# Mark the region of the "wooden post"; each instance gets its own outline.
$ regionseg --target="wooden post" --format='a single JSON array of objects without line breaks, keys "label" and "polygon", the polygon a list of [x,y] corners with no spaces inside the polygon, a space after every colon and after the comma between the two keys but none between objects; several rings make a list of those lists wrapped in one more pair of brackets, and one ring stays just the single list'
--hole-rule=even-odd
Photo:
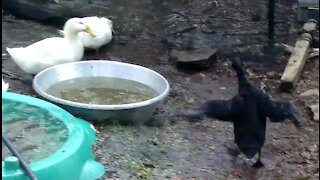
[{"label": "wooden post", "polygon": [[284,72],[281,78],[280,90],[286,92],[290,92],[295,86],[298,81],[302,71],[305,63],[309,56],[311,41],[312,43],[312,37],[309,33],[305,33],[301,35],[297,41],[290,57],[288,63]]},{"label": "wooden post", "polygon": [[298,39],[292,52],[285,70],[281,78],[280,90],[284,92],[290,92],[295,86],[298,81],[302,71],[305,63],[308,58],[309,58],[310,48],[312,46],[313,38],[312,36],[317,26],[317,21],[311,19],[303,25],[303,32]]}]

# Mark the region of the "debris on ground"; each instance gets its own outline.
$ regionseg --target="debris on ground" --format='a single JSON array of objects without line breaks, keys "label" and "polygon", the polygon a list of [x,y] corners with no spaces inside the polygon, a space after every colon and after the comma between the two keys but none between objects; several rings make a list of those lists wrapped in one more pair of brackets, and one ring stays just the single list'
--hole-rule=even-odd
[{"label": "debris on ground", "polygon": [[217,49],[215,48],[200,48],[202,49],[190,50],[181,51],[175,50],[171,51],[170,56],[169,56],[171,60],[176,62],[178,67],[184,69],[182,68],[197,70],[205,70],[210,68],[216,60],[217,58]]}]

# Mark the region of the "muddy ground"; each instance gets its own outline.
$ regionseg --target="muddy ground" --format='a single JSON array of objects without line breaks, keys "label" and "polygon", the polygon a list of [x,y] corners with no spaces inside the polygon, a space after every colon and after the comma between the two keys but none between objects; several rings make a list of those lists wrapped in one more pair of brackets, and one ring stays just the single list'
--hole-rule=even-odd
[{"label": "muddy ground", "polygon": [[[286,65],[289,55],[280,49],[268,51],[263,48],[267,41],[266,2],[230,0],[220,1],[206,0],[188,1],[178,0],[162,1],[158,0],[122,1],[110,0],[108,1],[96,1],[88,15],[104,15],[113,20],[116,34],[112,42],[98,53],[86,52],[84,59],[108,59],[142,65],[150,68],[164,75],[170,83],[171,91],[163,106],[159,109],[153,121],[147,125],[139,127],[131,126],[123,126],[116,123],[100,127],[95,152],[97,159],[106,167],[106,173],[103,179],[249,179],[319,179],[319,123],[312,120],[312,115],[299,94],[310,89],[319,89],[319,59],[315,58],[308,60],[296,89],[290,94],[283,94],[278,91],[280,77]],[[209,99],[228,99],[237,92],[237,82],[227,57],[232,57],[235,52],[241,52],[249,80],[273,97],[290,100],[299,107],[305,120],[304,132],[300,132],[288,121],[281,123],[268,123],[266,141],[261,153],[265,167],[258,170],[250,168],[257,158],[249,160],[242,155],[237,155],[237,148],[233,140],[233,128],[231,124],[213,119],[206,119],[197,123],[190,123],[180,115]],[[30,86],[24,84],[13,77],[25,75],[13,62],[5,51],[6,47],[26,46],[41,39],[58,35],[56,28],[31,21],[15,18],[5,13],[2,17],[2,72],[5,81],[11,83],[8,91],[37,96]],[[219,49],[219,55],[213,67],[203,72],[191,73],[177,70],[174,63],[168,60],[168,53],[173,49],[181,50],[213,46]],[[292,1],[278,1],[276,13],[276,41],[294,45],[301,25],[295,21],[296,9]]]}]

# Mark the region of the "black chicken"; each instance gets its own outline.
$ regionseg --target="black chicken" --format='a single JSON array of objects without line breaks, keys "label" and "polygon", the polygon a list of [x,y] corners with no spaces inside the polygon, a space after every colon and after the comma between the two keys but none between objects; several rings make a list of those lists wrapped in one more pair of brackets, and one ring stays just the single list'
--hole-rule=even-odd
[{"label": "black chicken", "polygon": [[212,100],[205,103],[198,108],[189,112],[187,116],[193,119],[198,119],[204,116],[215,118],[225,121],[233,122],[234,126],[234,130],[235,142],[239,148],[248,158],[252,158],[257,152],[259,155],[257,162],[252,166],[258,168],[264,166],[261,162],[261,149],[265,141],[266,121],[267,116],[272,122],[281,122],[287,119],[290,119],[296,127],[300,127],[303,121],[296,107],[291,102],[279,101],[270,99],[270,97],[260,90],[254,87],[246,78],[241,66],[240,58],[232,59],[232,68],[236,71],[238,79],[238,94],[229,100]]}]

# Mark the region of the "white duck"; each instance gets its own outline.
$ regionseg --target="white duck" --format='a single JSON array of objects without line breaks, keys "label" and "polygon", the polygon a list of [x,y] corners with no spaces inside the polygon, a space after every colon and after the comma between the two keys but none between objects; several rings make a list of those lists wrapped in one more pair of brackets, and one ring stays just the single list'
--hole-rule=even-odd
[{"label": "white duck", "polygon": [[27,73],[32,74],[36,74],[41,71],[49,67],[59,64],[70,62],[78,61],[82,59],[84,52],[84,47],[81,41],[77,37],[77,33],[84,31],[89,33],[93,36],[95,35],[93,31],[83,22],[81,18],[70,18],[65,24],[63,29],[65,33],[64,37],[54,37],[45,39],[37,42],[26,47],[16,48],[8,48],[6,49],[14,61],[21,69]]},{"label": "white duck", "polygon": [[3,79],[3,76],[2,78],[2,91],[7,91],[9,87],[9,83],[5,83]]},{"label": "white duck", "polygon": [[[78,33],[78,36],[86,48],[97,50],[95,51],[98,52],[100,47],[109,43],[112,39],[113,28],[113,24],[111,20],[107,18],[103,17],[91,16],[93,17],[86,17],[82,18],[82,21],[87,25],[95,32],[96,36],[93,36],[86,32],[82,32]],[[64,35],[64,31],[59,30],[60,34]]]}]

